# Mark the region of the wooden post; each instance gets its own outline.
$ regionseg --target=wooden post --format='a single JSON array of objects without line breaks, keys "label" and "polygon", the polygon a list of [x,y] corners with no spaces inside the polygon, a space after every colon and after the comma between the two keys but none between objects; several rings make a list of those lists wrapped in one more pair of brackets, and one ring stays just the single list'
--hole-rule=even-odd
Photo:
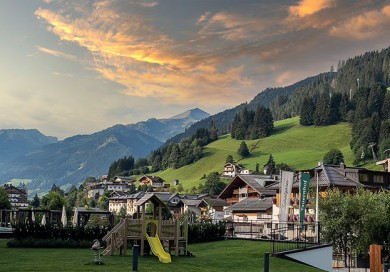
[{"label": "wooden post", "polygon": [[178,240],[180,228],[179,220],[175,220],[176,228],[175,241],[175,255],[178,256],[179,256],[179,238]]},{"label": "wooden post", "polygon": [[125,217],[123,232],[123,247],[124,255],[126,255],[127,251],[127,239],[128,225],[128,221]]},{"label": "wooden post", "polygon": [[378,245],[370,245],[370,271],[373,272],[380,272],[382,271],[381,258],[381,252],[382,246]]},{"label": "wooden post", "polygon": [[141,221],[142,222],[141,227],[141,250],[140,255],[143,256],[144,256],[144,248],[145,250],[144,246],[145,232],[145,204],[146,203],[142,204],[142,208]]}]

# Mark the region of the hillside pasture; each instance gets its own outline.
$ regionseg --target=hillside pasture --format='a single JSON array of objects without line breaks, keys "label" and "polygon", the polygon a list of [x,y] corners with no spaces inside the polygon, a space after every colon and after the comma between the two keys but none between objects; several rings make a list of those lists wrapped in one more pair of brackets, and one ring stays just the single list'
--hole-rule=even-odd
[{"label": "hillside pasture", "polygon": [[303,170],[316,167],[317,163],[321,161],[325,153],[332,148],[340,149],[344,155],[345,161],[348,166],[352,166],[354,157],[349,145],[351,138],[351,128],[349,124],[345,123],[322,127],[317,127],[313,126],[307,127],[299,125],[299,117],[295,117],[275,122],[275,126],[274,133],[269,137],[261,139],[245,141],[251,151],[251,157],[241,160],[237,154],[237,150],[242,140],[231,139],[230,135],[223,135],[218,140],[207,145],[204,150],[204,157],[195,163],[176,169],[171,168],[153,174],[163,178],[168,183],[172,184],[173,180],[178,179],[185,188],[190,188],[199,184],[203,175],[214,171],[222,173],[225,162],[228,155],[232,155],[235,160],[252,170],[256,169],[256,163],[259,163],[261,172],[263,170],[263,166],[267,161],[271,153],[276,163],[285,163],[297,170]]}]

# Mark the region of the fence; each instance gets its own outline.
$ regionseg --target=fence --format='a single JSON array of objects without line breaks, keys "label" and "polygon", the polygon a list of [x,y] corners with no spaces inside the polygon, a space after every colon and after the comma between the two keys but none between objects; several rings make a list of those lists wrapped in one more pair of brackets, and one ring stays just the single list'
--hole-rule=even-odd
[{"label": "fence", "polygon": [[269,240],[271,243],[271,252],[274,253],[286,250],[301,248],[305,248],[314,245],[318,244],[322,241],[319,236],[319,224],[316,232],[316,222],[305,222],[301,230],[299,222],[279,222],[277,223],[267,222],[260,220],[252,221],[245,221],[241,222],[227,221],[225,222],[226,228],[226,232],[225,237],[230,238],[256,239],[263,240]]}]

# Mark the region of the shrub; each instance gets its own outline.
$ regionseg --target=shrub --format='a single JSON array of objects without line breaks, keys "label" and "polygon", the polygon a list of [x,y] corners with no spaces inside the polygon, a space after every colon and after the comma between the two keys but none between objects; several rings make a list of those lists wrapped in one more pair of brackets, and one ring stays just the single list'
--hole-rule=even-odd
[{"label": "shrub", "polygon": [[66,227],[47,225],[43,226],[38,223],[31,224],[19,223],[13,226],[14,240],[10,240],[9,246],[34,247],[83,247],[86,245],[91,246],[91,242],[95,239],[101,240],[109,230],[107,226],[74,227],[72,226]]},{"label": "shrub", "polygon": [[226,227],[224,222],[221,222],[213,223],[209,221],[203,221],[200,223],[194,223],[190,225],[189,224],[188,233],[188,243],[205,242],[223,240],[224,238]]}]

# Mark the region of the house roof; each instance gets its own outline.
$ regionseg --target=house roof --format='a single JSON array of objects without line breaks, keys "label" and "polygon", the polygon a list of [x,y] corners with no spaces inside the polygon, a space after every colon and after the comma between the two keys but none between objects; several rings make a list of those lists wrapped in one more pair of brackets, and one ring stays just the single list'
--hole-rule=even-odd
[{"label": "house roof", "polygon": [[[317,172],[318,174],[318,184],[320,188],[340,187],[361,188],[361,187],[368,188],[372,188],[376,189],[383,188],[390,189],[388,184],[372,184],[359,181],[359,174],[367,174],[386,175],[387,173],[379,171],[374,171],[359,167],[347,167],[343,164],[339,165],[328,165],[324,164],[315,168],[301,171],[302,172],[308,172],[311,177],[310,182],[310,186],[315,187],[317,183]],[[293,188],[299,188],[299,176],[296,172],[294,179]],[[270,186],[270,190],[271,189],[279,190],[280,183]]]},{"label": "house roof", "polygon": [[138,206],[140,206],[149,201],[156,205],[156,204],[160,206],[167,206],[153,193],[144,193],[146,194],[133,205]]},{"label": "house roof", "polygon": [[202,199],[207,204],[210,206],[215,208],[216,207],[224,207],[229,205],[225,200],[217,198],[206,197]]},{"label": "house roof", "polygon": [[199,199],[195,200],[189,199],[184,199],[180,200],[186,205],[189,206],[194,206],[196,207],[202,203],[203,201]]},{"label": "house roof", "polygon": [[145,175],[139,179],[140,183],[143,179],[147,178],[145,179],[151,180],[154,184],[154,182],[161,183],[159,182],[163,183],[164,181],[163,179],[157,176],[153,176]]},{"label": "house roof", "polygon": [[275,196],[276,192],[274,188],[269,188],[269,185],[278,182],[269,175],[237,175],[225,188],[220,194],[217,198],[225,199],[229,197],[233,194],[233,190],[243,186],[247,185],[257,191],[260,195],[271,196]]},{"label": "house roof", "polygon": [[267,210],[272,208],[273,203],[271,197],[261,199],[259,198],[247,198],[237,203],[236,203],[229,207],[224,210],[227,211],[236,212],[243,211],[254,211],[252,212],[261,211],[267,211]]},{"label": "house roof", "polygon": [[119,199],[137,199],[135,200],[141,199],[144,195],[145,193],[141,191],[142,192],[140,192],[133,194],[128,195],[128,194],[123,195],[119,195],[113,196],[109,198],[110,200]]},{"label": "house roof", "polygon": [[168,202],[177,194],[173,194],[169,192],[154,192],[155,195],[161,200],[167,202]]}]

